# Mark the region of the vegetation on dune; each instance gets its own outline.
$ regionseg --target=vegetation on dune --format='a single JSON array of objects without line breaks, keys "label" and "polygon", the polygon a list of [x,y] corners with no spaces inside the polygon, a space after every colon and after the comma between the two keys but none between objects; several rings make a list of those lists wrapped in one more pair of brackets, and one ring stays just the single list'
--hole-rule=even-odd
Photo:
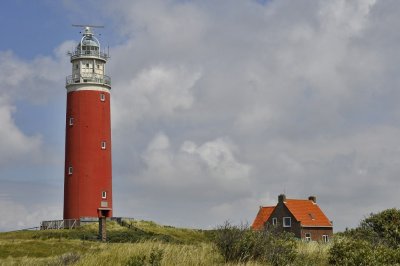
[{"label": "vegetation on dune", "polygon": [[297,254],[296,247],[296,240],[291,233],[284,232],[280,232],[273,230],[268,230],[256,231],[252,230],[246,225],[237,226],[231,225],[228,221],[217,229],[215,233],[215,242],[216,246],[224,258],[226,262],[245,262],[254,260],[264,263],[268,263],[272,265],[287,265],[292,263],[295,259]]},{"label": "vegetation on dune", "polygon": [[108,243],[102,243],[97,240],[98,224],[89,224],[73,230],[24,231],[0,233],[0,265],[126,265],[133,266],[158,265],[295,265],[400,265],[400,245],[399,241],[400,223],[400,211],[396,209],[389,209],[377,214],[373,214],[361,221],[359,227],[336,234],[332,243],[304,242],[294,238],[290,234],[278,232],[273,230],[257,231],[250,230],[248,226],[235,226],[227,223],[213,230],[206,230],[184,229],[159,225],[152,222],[127,220],[120,224],[113,222],[107,222]]},{"label": "vegetation on dune", "polygon": [[101,243],[97,241],[98,228],[96,223],[85,225],[77,229],[65,230],[24,231],[0,233],[0,265],[124,265],[212,265],[222,263],[222,258],[215,250],[203,230],[183,229],[159,225],[152,222],[138,221],[129,221],[122,226],[115,222],[107,222],[108,243]]},{"label": "vegetation on dune", "polygon": [[122,221],[123,226],[138,232],[140,231],[145,232],[154,236],[158,236],[162,240],[166,242],[184,243],[188,243],[192,244],[197,243],[206,242],[210,241],[210,231],[204,230],[192,229],[178,228],[170,226],[165,226],[157,224],[151,221],[144,221],[130,220],[128,221]]},{"label": "vegetation on dune", "polygon": [[337,234],[333,245],[329,252],[329,263],[337,265],[400,265],[400,210],[396,209],[388,209],[376,214],[372,214],[363,220],[357,228],[348,230],[342,233]]}]

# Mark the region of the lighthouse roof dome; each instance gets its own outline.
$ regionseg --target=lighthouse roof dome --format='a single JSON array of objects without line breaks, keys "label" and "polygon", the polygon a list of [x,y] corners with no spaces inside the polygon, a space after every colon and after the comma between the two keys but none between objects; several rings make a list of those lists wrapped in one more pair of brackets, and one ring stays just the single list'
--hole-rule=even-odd
[{"label": "lighthouse roof dome", "polygon": [[82,45],[83,47],[88,46],[100,48],[98,47],[100,46],[98,40],[96,39],[91,36],[84,36],[81,41],[78,45],[77,48],[80,49]]},{"label": "lighthouse roof dome", "polygon": [[[100,44],[98,40],[94,35],[90,27],[85,27],[85,29],[82,35],[83,35],[81,40],[77,47],[79,49],[83,48],[85,51],[85,47],[95,47],[94,49],[96,50],[100,48]],[[93,48],[89,49],[92,50]]]},{"label": "lighthouse roof dome", "polygon": [[87,38],[82,40],[82,45],[85,46],[96,46],[98,47],[99,45],[96,40]]}]

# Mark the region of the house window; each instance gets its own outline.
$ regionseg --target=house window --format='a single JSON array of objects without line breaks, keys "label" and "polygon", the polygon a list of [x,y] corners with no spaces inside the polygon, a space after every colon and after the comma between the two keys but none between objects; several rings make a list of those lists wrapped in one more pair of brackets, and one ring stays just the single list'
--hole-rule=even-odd
[{"label": "house window", "polygon": [[311,233],[305,233],[305,241],[311,241]]},{"label": "house window", "polygon": [[71,166],[69,166],[68,171],[68,175],[72,175],[73,171],[73,167]]},{"label": "house window", "polygon": [[329,241],[329,236],[327,235],[322,235],[322,239],[324,243],[330,242]]},{"label": "house window", "polygon": [[284,217],[283,220],[283,227],[291,227],[291,217]]},{"label": "house window", "polygon": [[272,225],[275,225],[273,226],[277,225],[277,218],[275,217],[273,218],[272,219]]},{"label": "house window", "polygon": [[102,199],[106,199],[107,198],[107,194],[106,191],[102,191]]},{"label": "house window", "polygon": [[105,150],[106,148],[106,141],[102,141],[101,144],[101,149]]},{"label": "house window", "polygon": [[105,94],[101,93],[100,95],[100,99],[101,101],[105,101],[105,97],[106,99]]},{"label": "house window", "polygon": [[79,64],[76,64],[75,67],[77,69],[79,69]]},{"label": "house window", "polygon": [[74,119],[75,118],[71,117],[69,119],[69,124],[71,127],[74,123]]},{"label": "house window", "polygon": [[87,62],[86,67],[89,68],[89,64]]}]

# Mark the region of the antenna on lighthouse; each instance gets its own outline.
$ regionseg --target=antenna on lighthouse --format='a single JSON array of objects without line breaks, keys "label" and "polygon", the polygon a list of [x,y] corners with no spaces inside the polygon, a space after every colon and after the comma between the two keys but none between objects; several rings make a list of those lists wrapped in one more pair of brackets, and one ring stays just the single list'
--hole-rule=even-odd
[{"label": "antenna on lighthouse", "polygon": [[83,28],[87,27],[92,28],[104,28],[104,26],[102,25],[90,25],[86,24],[84,25],[76,24],[72,24],[73,27],[79,27]]},{"label": "antenna on lighthouse", "polygon": [[92,30],[90,29],[95,28],[104,28],[104,26],[102,25],[97,25],[81,24],[72,24],[73,27],[77,27],[84,28],[84,35],[87,35],[92,36],[93,34]]}]

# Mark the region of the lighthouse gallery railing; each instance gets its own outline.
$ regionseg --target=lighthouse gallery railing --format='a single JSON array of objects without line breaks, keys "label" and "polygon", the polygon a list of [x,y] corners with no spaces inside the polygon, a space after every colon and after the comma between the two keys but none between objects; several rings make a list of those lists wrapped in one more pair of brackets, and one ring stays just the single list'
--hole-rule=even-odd
[{"label": "lighthouse gallery railing", "polygon": [[71,75],[66,77],[66,85],[84,83],[96,83],[111,86],[111,80],[110,76],[93,73],[86,73],[81,75],[79,74]]}]

